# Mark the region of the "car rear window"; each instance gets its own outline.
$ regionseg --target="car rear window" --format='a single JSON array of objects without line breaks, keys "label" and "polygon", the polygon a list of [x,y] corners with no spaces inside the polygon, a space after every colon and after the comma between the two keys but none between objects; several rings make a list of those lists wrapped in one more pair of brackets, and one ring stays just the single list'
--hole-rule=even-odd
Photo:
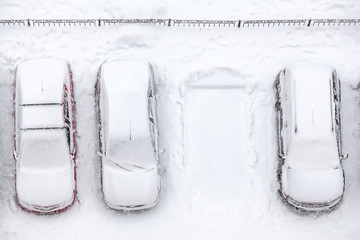
[{"label": "car rear window", "polygon": [[21,106],[22,116],[22,126],[20,126],[21,129],[32,128],[58,127],[63,127],[64,125],[63,112],[63,108],[61,104],[55,105],[41,105],[25,106]]}]

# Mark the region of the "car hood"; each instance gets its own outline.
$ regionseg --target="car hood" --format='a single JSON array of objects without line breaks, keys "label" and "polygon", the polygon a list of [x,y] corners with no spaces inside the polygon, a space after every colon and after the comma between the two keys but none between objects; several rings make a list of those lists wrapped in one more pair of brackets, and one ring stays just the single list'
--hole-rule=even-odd
[{"label": "car hood", "polygon": [[330,202],[342,196],[344,191],[344,182],[345,182],[343,170],[341,166],[333,169],[323,170],[306,170],[289,168],[284,166],[282,173],[283,192],[288,196],[294,200],[299,202],[316,203],[321,203]]},{"label": "car hood", "polygon": [[68,202],[70,198],[72,200],[75,187],[74,173],[72,167],[67,168],[45,169],[23,168],[17,170],[16,175],[16,190],[19,201],[23,202],[30,206],[32,205],[37,206],[41,206],[46,207],[48,206],[62,204]]}]

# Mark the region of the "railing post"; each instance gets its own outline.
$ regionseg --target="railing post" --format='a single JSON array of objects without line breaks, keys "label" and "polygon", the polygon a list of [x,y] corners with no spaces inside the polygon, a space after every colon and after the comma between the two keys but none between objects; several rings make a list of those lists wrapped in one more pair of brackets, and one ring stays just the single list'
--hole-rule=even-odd
[{"label": "railing post", "polygon": [[312,21],[312,19],[309,19],[308,22],[307,26],[310,27],[310,25]]}]

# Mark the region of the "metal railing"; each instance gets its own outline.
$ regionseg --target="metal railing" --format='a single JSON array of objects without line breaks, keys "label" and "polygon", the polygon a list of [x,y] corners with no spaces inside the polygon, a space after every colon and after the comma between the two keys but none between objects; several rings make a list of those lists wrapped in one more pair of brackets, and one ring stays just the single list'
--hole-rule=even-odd
[{"label": "metal railing", "polygon": [[309,27],[314,26],[329,26],[360,25],[360,19],[295,19],[273,20],[190,20],[168,19],[103,19],[99,18],[97,19],[18,19],[0,20],[0,26],[26,26],[30,27],[45,26],[99,26],[130,24],[148,24],[153,25],[176,26],[208,27],[235,27],[239,28],[248,27],[261,27],[284,26],[305,26]]}]

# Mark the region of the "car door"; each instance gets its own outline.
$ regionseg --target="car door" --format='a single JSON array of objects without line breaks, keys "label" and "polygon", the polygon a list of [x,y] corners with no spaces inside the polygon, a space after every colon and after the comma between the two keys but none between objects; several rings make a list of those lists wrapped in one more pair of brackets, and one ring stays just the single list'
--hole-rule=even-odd
[{"label": "car door", "polygon": [[64,100],[63,107],[64,121],[64,125],[66,133],[66,138],[69,149],[69,153],[72,153],[73,149],[71,135],[71,120],[70,115],[69,96],[69,92],[67,87],[65,83],[64,85]]},{"label": "car door", "polygon": [[332,88],[332,94],[333,96],[331,100],[333,101],[335,105],[334,110],[335,108],[335,114],[334,118],[335,122],[334,127],[335,127],[336,135],[338,146],[339,157],[343,159],[342,146],[341,126],[341,118],[340,114],[341,102],[341,83],[337,75],[337,72],[334,70],[332,74],[332,80],[331,78]]},{"label": "car door", "polygon": [[152,67],[150,71],[151,73],[149,84],[148,101],[149,122],[150,126],[150,130],[156,155],[156,159],[158,156],[158,136],[156,108],[156,95],[155,97],[156,92],[154,84]]},{"label": "car door", "polygon": [[290,99],[288,93],[290,86],[290,82],[286,81],[287,80],[286,73],[285,69],[280,72],[277,78],[276,83],[276,110],[278,138],[278,150],[279,156],[283,161],[287,153],[288,144],[290,137],[290,110],[291,106]]}]

